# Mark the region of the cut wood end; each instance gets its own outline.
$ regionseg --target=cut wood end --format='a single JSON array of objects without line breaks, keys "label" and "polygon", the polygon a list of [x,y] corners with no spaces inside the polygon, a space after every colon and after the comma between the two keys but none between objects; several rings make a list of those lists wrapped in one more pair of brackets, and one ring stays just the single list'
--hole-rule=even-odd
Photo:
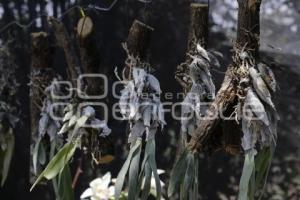
[{"label": "cut wood end", "polygon": [[151,30],[149,31],[154,31],[154,28],[136,19],[133,23],[132,27],[134,27],[136,24],[136,26],[140,26],[144,28]]},{"label": "cut wood end", "polygon": [[92,33],[93,27],[93,23],[91,18],[87,16],[84,16],[86,17],[82,17],[78,22],[77,27],[77,33],[80,37],[84,37],[83,38],[88,36],[88,35]]},{"label": "cut wood end", "polygon": [[191,3],[191,7],[194,8],[207,8],[210,6],[206,3]]},{"label": "cut wood end", "polygon": [[31,35],[32,38],[42,37],[46,37],[49,35],[45,32],[35,32],[31,33]]}]

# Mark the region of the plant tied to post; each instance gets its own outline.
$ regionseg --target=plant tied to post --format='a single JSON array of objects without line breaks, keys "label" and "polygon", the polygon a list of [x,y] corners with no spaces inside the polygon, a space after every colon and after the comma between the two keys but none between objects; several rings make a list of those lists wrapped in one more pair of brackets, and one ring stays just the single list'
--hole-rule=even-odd
[{"label": "plant tied to post", "polygon": [[15,135],[16,128],[19,123],[20,114],[18,110],[19,105],[16,98],[16,95],[19,84],[16,82],[15,71],[17,67],[15,63],[13,62],[13,58],[9,51],[8,47],[1,47],[0,50],[0,185],[1,188],[3,186],[7,178],[11,164],[12,159],[15,145]]},{"label": "plant tied to post", "polygon": [[[220,66],[219,62],[216,56],[219,53],[205,50],[198,42],[194,51],[187,54],[191,58],[190,63],[184,63],[179,67],[186,66],[186,73],[176,73],[176,78],[181,81],[182,85],[186,85],[185,90],[187,91],[186,96],[182,103],[181,116],[181,129],[182,143],[186,149],[189,139],[197,128],[198,128],[199,122],[208,108],[209,103],[215,99],[215,86],[212,79],[211,68]],[[171,196],[180,189],[180,199],[198,199],[198,183],[199,159],[198,154],[184,150],[172,172],[168,190],[168,195]]]},{"label": "plant tied to post", "polygon": [[[53,179],[56,181],[56,186],[59,191],[66,187],[71,187],[71,178],[68,164],[73,156],[77,148],[82,150],[87,149],[87,145],[85,138],[93,138],[97,140],[100,137],[105,137],[110,134],[111,130],[107,126],[105,121],[97,119],[95,109],[91,106],[79,103],[82,101],[76,96],[75,96],[68,102],[66,107],[62,106],[61,101],[58,105],[56,97],[58,97],[63,94],[56,79],[54,80],[49,87],[45,89],[46,96],[44,100],[43,107],[39,124],[39,138],[37,141],[33,157],[35,159],[33,163],[36,164],[40,157],[39,143],[46,133],[49,135],[51,142],[50,160],[45,169],[40,174],[31,189],[44,178],[49,180]],[[62,122],[54,118],[56,116],[60,114],[62,114],[63,118]],[[63,185],[63,178],[67,178],[69,184]],[[58,175],[58,180],[54,179]],[[97,152],[91,152],[92,154]]]},{"label": "plant tied to post", "polygon": [[277,86],[274,74],[270,68],[266,64],[256,61],[250,51],[247,51],[243,49],[236,49],[235,62],[239,64],[234,76],[238,78],[237,94],[238,100],[235,116],[238,124],[241,124],[242,128],[243,136],[241,143],[245,156],[244,165],[239,188],[239,200],[248,199],[250,200],[255,199],[255,195],[261,198],[275,149],[277,141],[277,123],[279,119],[273,100],[274,94],[276,91]]},{"label": "plant tied to post", "polygon": [[38,138],[34,150],[34,165],[40,160],[40,141],[49,136],[51,145],[50,158],[45,168],[40,174],[31,188],[31,190],[44,178],[53,182],[54,190],[58,199],[74,199],[73,188],[75,185],[78,177],[75,176],[72,185],[72,178],[70,173],[69,164],[74,156],[76,149],[80,149],[82,153],[91,153],[93,160],[98,164],[98,160],[101,160],[100,143],[101,138],[108,136],[111,132],[107,125],[107,121],[98,119],[96,114],[96,110],[93,106],[94,104],[85,100],[90,98],[87,92],[87,88],[91,86],[85,82],[80,76],[82,73],[81,65],[69,35],[63,23],[53,18],[48,19],[54,30],[55,36],[65,53],[68,66],[68,70],[69,80],[68,85],[74,84],[70,88],[62,87],[66,82],[59,78],[55,78],[44,91],[45,97],[43,101],[43,107],[41,110],[41,117],[39,121],[38,132]]},{"label": "plant tied to post", "polygon": [[[198,173],[195,169],[198,165],[196,158],[198,153],[210,150],[213,141],[217,135],[216,132],[217,127],[228,119],[221,118],[220,112],[229,113],[231,123],[235,128],[241,132],[240,144],[245,156],[244,165],[240,183],[238,200],[254,200],[256,197],[261,198],[276,145],[277,137],[277,127],[278,115],[273,101],[277,86],[274,74],[267,64],[260,62],[258,55],[259,41],[259,13],[260,1],[254,0],[248,0],[246,1],[239,1],[239,10],[238,35],[233,58],[233,62],[228,68],[223,82],[220,89],[211,104],[206,110],[204,119],[198,122],[198,126],[193,133],[191,139],[173,169],[169,186],[168,195],[172,196],[178,189],[182,189],[180,195],[181,199],[197,199],[197,187],[191,187],[197,185]],[[238,137],[232,132],[225,132],[223,129],[222,135],[230,137]],[[227,142],[221,137],[221,144]],[[213,119],[208,117],[212,115],[216,116]],[[237,151],[241,148],[236,147]]]},{"label": "plant tied to post", "polygon": [[[131,200],[137,199],[141,194],[141,199],[147,199],[150,193],[152,176],[154,176],[156,188],[156,198],[161,200],[161,185],[157,169],[155,157],[155,136],[158,128],[162,129],[165,124],[163,107],[160,98],[161,91],[159,81],[154,76],[150,74],[150,65],[141,61],[139,58],[130,54],[125,45],[124,48],[127,52],[128,56],[126,63],[128,68],[125,67],[123,71],[123,78],[124,88],[121,92],[121,96],[119,101],[120,111],[124,119],[129,121],[130,132],[128,140],[130,147],[129,153],[123,166],[118,175],[115,187],[115,199],[119,199],[127,172],[128,174],[128,199]],[[140,169],[141,154],[145,137],[145,149],[144,156]]]}]

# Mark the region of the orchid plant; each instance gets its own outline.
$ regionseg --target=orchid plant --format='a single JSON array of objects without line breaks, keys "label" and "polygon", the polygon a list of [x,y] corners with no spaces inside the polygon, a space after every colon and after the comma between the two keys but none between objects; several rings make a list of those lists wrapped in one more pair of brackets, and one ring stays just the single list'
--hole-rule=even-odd
[{"label": "orchid plant", "polygon": [[256,196],[261,199],[273,156],[277,141],[277,123],[279,119],[273,100],[274,94],[276,92],[277,86],[276,80],[273,72],[266,64],[262,63],[256,64],[252,56],[243,51],[241,51],[238,58],[242,63],[238,72],[241,78],[240,79],[238,90],[238,100],[239,98],[238,106],[243,106],[243,113],[237,112],[235,118],[240,119],[243,133],[242,145],[245,155],[244,165],[242,175],[240,182],[239,200],[253,200]]},{"label": "orchid plant", "polygon": [[[60,106],[62,104],[55,104],[56,100],[53,96],[53,94],[57,95],[61,94],[61,90],[57,84],[55,79],[48,88],[45,89],[46,96],[44,100],[43,107],[39,124],[39,138],[42,138],[46,133],[50,136],[50,140],[53,140],[52,144],[50,160],[45,169],[40,174],[33,185],[31,190],[44,178],[52,180],[57,194],[64,199],[73,199],[72,194],[70,170],[68,164],[71,160],[77,148],[81,149],[83,147],[82,138],[91,135],[95,135],[95,137],[105,137],[109,135],[111,131],[108,127],[105,121],[97,119],[95,110],[92,106],[80,104],[77,98],[73,98],[68,106],[64,107]],[[58,114],[62,114],[63,117],[62,122],[53,118],[53,113]],[[40,151],[35,149],[35,153],[33,157],[35,159],[33,163],[35,164]],[[39,149],[38,147],[40,139],[38,139],[36,145],[36,149]],[[69,184],[63,184],[67,182]]]},{"label": "orchid plant", "polygon": [[[89,185],[90,187],[84,191],[80,197],[83,200],[87,199],[94,200],[114,200],[115,198],[114,193],[115,195],[115,187],[116,179],[112,179],[111,177],[111,173],[107,172],[106,174],[99,178],[94,179],[96,180],[91,181]],[[152,172],[151,182],[150,180],[150,194],[154,196],[155,197],[157,197],[157,191],[155,179],[155,178]],[[128,193],[126,190],[121,192],[120,197],[121,200],[126,200],[128,197]],[[145,187],[149,187],[144,183],[146,183],[145,176],[142,181],[141,187],[142,191]],[[165,171],[158,168],[157,173],[160,175],[165,173]],[[160,183],[161,187],[165,187],[164,181],[163,183],[160,179]]]},{"label": "orchid plant", "polygon": [[[182,104],[181,115],[181,132],[184,146],[186,147],[188,140],[188,135],[191,135],[197,127],[202,116],[204,116],[208,107],[208,103],[214,100],[216,91],[210,71],[212,67],[219,67],[219,62],[214,53],[206,50],[199,44],[197,44],[195,53],[189,55],[192,59],[190,63],[185,63],[188,67],[188,73],[183,76],[183,79],[190,83],[191,86]],[[198,182],[199,160],[198,156],[191,152],[184,151],[172,172],[168,190],[168,195],[171,196],[180,188],[180,199],[190,199],[194,200],[198,199]]]},{"label": "orchid plant", "polygon": [[[152,173],[155,179],[157,199],[161,199],[161,185],[157,169],[155,157],[155,136],[158,128],[162,129],[165,124],[163,107],[160,98],[161,91],[159,81],[154,76],[147,72],[145,68],[140,68],[136,65],[130,67],[130,81],[123,77],[124,88],[121,92],[121,96],[119,102],[120,110],[123,118],[129,121],[130,131],[128,142],[130,145],[130,150],[127,158],[117,178],[115,192],[115,200],[119,199],[125,180],[126,174],[129,173],[128,188],[128,200],[135,200],[141,194],[141,199],[147,199],[151,190],[151,181]],[[144,157],[140,168],[140,162],[143,143],[143,138],[145,138],[146,143]],[[141,185],[144,185],[142,192],[141,191]],[[138,64],[140,62],[133,62]]]}]

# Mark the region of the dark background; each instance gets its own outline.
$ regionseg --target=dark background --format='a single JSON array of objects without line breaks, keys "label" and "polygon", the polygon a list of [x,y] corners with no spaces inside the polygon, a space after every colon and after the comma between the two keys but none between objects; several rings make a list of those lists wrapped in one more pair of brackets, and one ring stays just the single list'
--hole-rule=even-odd
[{"label": "dark background", "polygon": [[[280,91],[277,99],[280,116],[278,145],[264,199],[279,200],[300,200],[300,161],[299,157],[300,121],[299,113],[300,109],[300,54],[300,38],[299,34],[300,18],[300,3],[296,0],[263,0],[261,14],[261,55],[272,60],[280,87]],[[180,87],[174,78],[175,67],[184,60],[186,47],[189,21],[189,0],[154,0],[147,5],[136,0],[119,0],[109,12],[103,12],[91,9],[86,12],[92,17],[96,29],[97,45],[100,50],[99,56],[101,60],[101,71],[109,76],[110,85],[116,80],[113,72],[116,66],[122,69],[126,55],[121,45],[126,39],[130,27],[134,19],[138,19],[154,28],[149,51],[149,61],[155,69],[154,75],[160,80],[162,92],[181,92]],[[3,30],[2,27],[15,20],[23,24],[27,24],[40,15],[44,13],[58,17],[74,5],[81,5],[85,7],[90,3],[94,5],[108,7],[112,0],[69,1],[57,0],[20,0],[16,1],[0,0],[0,45],[4,44],[9,40],[13,40],[11,50],[18,66],[17,77],[20,86],[18,95],[21,103],[22,119],[23,123],[16,132],[16,147],[12,165],[7,182],[4,187],[0,189],[0,199],[6,200],[27,199],[54,199],[51,188],[51,184],[40,186],[29,194],[29,148],[30,143],[28,81],[30,62],[29,57],[30,33],[37,31],[51,32],[44,17],[37,19],[32,26],[22,28],[15,25]],[[201,199],[218,200],[235,200],[243,161],[243,156],[230,157],[221,151],[208,158],[203,158],[200,164],[199,178]],[[231,60],[231,47],[235,37],[237,9],[237,3],[233,0],[226,0],[222,1],[212,0],[210,4],[210,28],[209,47],[224,53],[224,58],[221,62],[223,67],[212,72],[218,86],[222,80],[223,74],[227,65]],[[176,148],[179,136],[180,122],[172,120],[170,114],[166,116],[168,124],[162,133],[157,134],[157,155],[158,168],[170,171],[175,159]],[[110,117],[109,126],[112,130],[113,145],[112,150],[115,154],[115,159],[111,164],[99,166],[95,170],[96,174],[102,174],[110,170],[115,178],[120,169],[127,154],[126,147],[126,122],[115,121]],[[74,9],[61,18],[74,38],[74,29],[79,18],[79,11]],[[56,49],[54,65],[56,71],[64,75],[66,66],[62,49]],[[91,180],[97,177],[87,176],[89,178],[81,178],[75,191],[78,198]],[[106,100],[110,106],[116,101],[110,94]],[[168,172],[161,179],[168,180]],[[174,103],[181,99],[173,99]]]}]

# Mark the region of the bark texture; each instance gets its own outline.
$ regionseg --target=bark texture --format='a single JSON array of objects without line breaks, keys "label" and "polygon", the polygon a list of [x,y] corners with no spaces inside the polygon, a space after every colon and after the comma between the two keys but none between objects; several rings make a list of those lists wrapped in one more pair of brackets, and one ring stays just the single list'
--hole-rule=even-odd
[{"label": "bark texture", "polygon": [[[211,119],[202,120],[199,125],[199,128],[196,129],[188,145],[188,149],[193,152],[197,152],[205,150],[210,147],[206,145],[212,143],[208,141],[214,138],[215,131],[222,121],[219,113],[230,113],[230,111],[233,111],[233,107],[236,103],[236,99],[237,85],[239,81],[239,77],[235,75],[238,69],[240,64],[240,59],[234,59],[233,63],[228,68],[223,82],[221,88],[218,93],[214,101],[206,113],[206,117],[208,117],[212,114],[218,116]],[[260,6],[261,0],[238,0],[239,6],[237,38],[235,49],[235,54],[238,54],[242,49],[256,58],[258,57],[259,41],[259,16]],[[240,137],[240,135],[236,135],[236,131],[224,133],[224,138],[233,137],[236,141],[236,137]],[[233,120],[226,125],[234,127],[238,127]]]},{"label": "bark texture", "polygon": [[49,21],[54,31],[55,36],[57,41],[57,44],[64,49],[66,59],[68,66],[69,77],[70,79],[73,83],[73,87],[77,86],[76,85],[76,81],[79,75],[81,74],[80,61],[77,55],[76,56],[76,52],[69,35],[63,23],[54,18],[49,18]]},{"label": "bark texture", "polygon": [[[79,45],[80,56],[81,62],[83,68],[83,72],[87,74],[95,74],[100,72],[101,62],[101,56],[99,51],[97,47],[97,42],[95,36],[94,27],[93,22],[91,18],[87,16],[83,16],[79,21],[77,25],[77,38]],[[88,95],[92,95],[94,96],[102,94],[101,91],[103,90],[102,86],[103,84],[101,83],[99,78],[87,78],[86,80],[87,86],[86,91]]]},{"label": "bark texture", "polygon": [[135,20],[132,25],[130,29],[129,34],[126,41],[126,44],[130,54],[135,57],[139,57],[141,60],[145,60],[147,55],[147,52],[151,37],[151,33],[152,33],[154,29],[151,27],[137,20]]},{"label": "bark texture", "polygon": [[201,44],[206,50],[207,48],[208,43],[209,27],[209,6],[208,4],[196,3],[192,3],[190,7],[190,21],[188,39],[187,47],[186,56],[185,62],[181,64],[178,66],[175,74],[175,78],[182,87],[185,93],[190,89],[191,85],[184,80],[183,79],[184,75],[189,73],[188,65],[192,62],[193,59],[187,54],[192,53],[194,53],[196,49],[197,44]]},{"label": "bark texture", "polygon": [[[205,48],[207,48],[208,43],[209,31],[209,8],[208,4],[192,3],[190,7],[190,19],[189,34],[188,39],[187,52],[194,52],[196,48],[196,44],[198,43]],[[187,57],[187,61],[188,60],[192,59],[189,57]]]},{"label": "bark texture", "polygon": [[48,34],[44,32],[31,33],[31,78],[30,93],[31,127],[32,137],[36,136],[37,132],[37,127],[39,122],[42,104],[45,96],[43,92],[46,87],[50,84],[53,79],[55,75],[53,68],[52,70],[53,63],[53,59],[54,51]]}]

